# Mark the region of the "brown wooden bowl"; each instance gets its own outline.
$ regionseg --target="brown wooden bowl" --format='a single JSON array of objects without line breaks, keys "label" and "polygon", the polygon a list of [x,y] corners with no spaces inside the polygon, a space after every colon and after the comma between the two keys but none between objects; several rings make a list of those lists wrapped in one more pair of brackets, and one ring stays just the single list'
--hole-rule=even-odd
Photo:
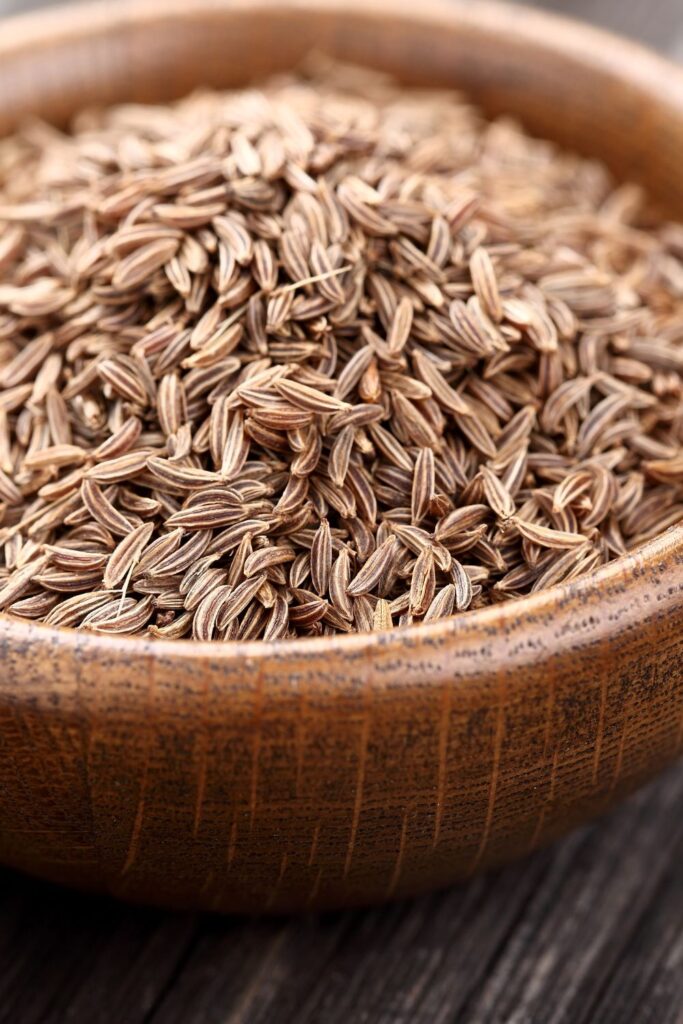
[{"label": "brown wooden bowl", "polygon": [[[440,886],[526,852],[598,813],[670,762],[683,748],[683,526],[587,578],[520,601],[389,634],[291,642],[216,645],[103,638],[0,619],[0,861],[46,877],[140,901],[224,910],[281,909],[366,903]],[[673,211],[683,212],[683,72],[636,46],[586,27],[526,10],[485,4],[411,5],[358,0],[149,0],[120,2],[5,21],[0,39],[0,132],[31,112],[60,122],[81,105],[126,99],[163,100],[203,83],[228,86],[292,65],[314,46],[343,58],[383,67],[411,81],[458,84],[490,112],[511,111],[535,131],[607,160],[619,175],[642,179]]]}]

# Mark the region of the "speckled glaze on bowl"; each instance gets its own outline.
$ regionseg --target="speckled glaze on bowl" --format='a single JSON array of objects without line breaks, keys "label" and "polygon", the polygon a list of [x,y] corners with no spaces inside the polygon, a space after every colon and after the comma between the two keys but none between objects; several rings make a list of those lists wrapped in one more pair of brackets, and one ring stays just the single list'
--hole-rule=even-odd
[{"label": "speckled glaze on bowl", "polygon": [[[0,619],[0,861],[44,877],[145,902],[223,910],[272,910],[368,903],[442,886],[530,850],[602,811],[675,758],[683,747],[683,528],[678,528],[584,580],[512,603],[463,615],[452,621],[376,635],[270,644],[207,645],[104,638]],[[224,0],[119,0],[5,21],[0,36],[0,132],[30,112],[60,122],[84,103],[169,99],[199,84],[234,85],[293,64],[311,48],[392,70],[405,80],[462,85],[490,112],[511,111],[536,132],[607,160],[620,176],[642,179],[673,212],[683,213],[683,75],[676,67],[623,40],[549,16],[487,3],[404,6],[386,2]]]}]

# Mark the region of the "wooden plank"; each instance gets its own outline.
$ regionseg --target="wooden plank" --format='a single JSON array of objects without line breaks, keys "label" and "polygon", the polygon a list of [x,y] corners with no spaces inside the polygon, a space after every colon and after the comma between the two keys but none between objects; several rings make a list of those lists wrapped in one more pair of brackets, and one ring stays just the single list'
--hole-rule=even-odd
[{"label": "wooden plank", "polygon": [[622,953],[611,977],[600,992],[593,1009],[593,1020],[609,1024],[620,1024],[627,1020],[668,1024],[680,1024],[683,1012],[683,928],[681,924],[683,913],[683,872],[679,867],[666,872],[656,896],[641,919]]},{"label": "wooden plank", "polygon": [[12,936],[0,958],[0,1020],[31,1023],[46,1020],[88,1022],[142,1021],[153,1006],[158,993],[175,969],[180,954],[188,943],[194,925],[192,919],[131,910],[105,901],[79,896],[4,874],[0,899],[4,907],[8,894],[14,890],[13,909],[14,921],[6,933],[3,921],[2,934]]},{"label": "wooden plank", "polygon": [[[514,1013],[537,1024],[581,1024],[595,1019],[592,1009],[604,985],[616,969],[626,948],[640,943],[641,918],[658,904],[660,887],[669,874],[680,874],[680,860],[683,849],[683,825],[679,811],[683,788],[683,774],[679,772],[666,784],[638,798],[628,813],[615,816],[610,827],[605,823],[579,844],[566,871],[562,871],[550,900],[548,891],[541,888],[527,907],[523,929],[502,955],[478,1000],[470,1007],[472,1020],[506,1020]],[[649,969],[649,955],[643,950],[640,971]],[[675,910],[680,922],[681,903]]]}]

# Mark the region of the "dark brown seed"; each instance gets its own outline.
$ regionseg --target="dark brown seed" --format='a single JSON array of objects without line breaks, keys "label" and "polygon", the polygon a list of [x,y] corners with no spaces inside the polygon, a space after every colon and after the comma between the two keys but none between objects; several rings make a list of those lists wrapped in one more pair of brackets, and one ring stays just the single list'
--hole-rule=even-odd
[{"label": "dark brown seed", "polygon": [[434,558],[431,548],[424,548],[418,557],[413,570],[410,589],[410,610],[411,614],[420,616],[424,614],[431,603],[434,596],[436,580]]},{"label": "dark brown seed", "polygon": [[430,448],[421,448],[415,463],[412,487],[411,504],[412,520],[414,525],[418,525],[427,513],[435,488],[435,475],[434,454]]},{"label": "dark brown seed", "polygon": [[323,519],[315,534],[311,548],[311,556],[310,567],[312,584],[316,592],[322,596],[326,594],[329,587],[332,564],[332,541],[330,529],[327,519]]},{"label": "dark brown seed", "polygon": [[454,588],[454,598],[455,606],[458,611],[463,611],[468,608],[472,600],[472,584],[471,577],[461,564],[453,558],[451,568],[451,576]]},{"label": "dark brown seed", "polygon": [[348,588],[351,577],[351,567],[350,558],[347,550],[343,547],[335,561],[330,574],[329,591],[330,598],[336,610],[345,618],[351,620],[353,616],[353,603],[348,594]]},{"label": "dark brown seed", "polygon": [[271,610],[267,623],[263,632],[263,640],[277,640],[283,638],[287,633],[289,622],[289,608],[286,599],[280,594],[278,594]]}]

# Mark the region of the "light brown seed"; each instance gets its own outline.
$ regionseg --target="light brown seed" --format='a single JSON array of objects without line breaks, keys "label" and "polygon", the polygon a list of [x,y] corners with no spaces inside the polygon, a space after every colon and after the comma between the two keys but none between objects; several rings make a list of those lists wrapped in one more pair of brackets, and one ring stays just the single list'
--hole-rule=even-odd
[{"label": "light brown seed", "polygon": [[209,548],[210,553],[222,556],[238,547],[246,535],[257,536],[269,533],[271,526],[271,522],[252,519],[247,519],[218,533],[211,542]]},{"label": "light brown seed", "polygon": [[503,519],[508,519],[515,514],[516,507],[514,499],[501,479],[487,466],[481,466],[480,471],[483,482],[484,492],[489,505],[496,515]]},{"label": "light brown seed", "polygon": [[397,354],[401,352],[405,346],[409,338],[413,320],[413,309],[412,302],[407,298],[402,298],[396,307],[389,330],[387,338],[387,344],[389,351],[393,354]]},{"label": "light brown seed", "polygon": [[683,480],[683,452],[671,458],[645,461],[643,465],[645,472],[653,479],[665,483],[678,482]]},{"label": "light brown seed", "polygon": [[478,247],[472,254],[469,265],[474,289],[482,305],[490,317],[496,322],[500,322],[503,317],[503,308],[497,282],[496,273],[489,253],[484,247]]},{"label": "light brown seed", "polygon": [[473,528],[477,527],[487,519],[490,514],[489,506],[482,504],[475,504],[456,509],[451,512],[440,521],[435,530],[435,536],[438,541],[446,544],[460,534],[465,533]]},{"label": "light brown seed", "polygon": [[49,334],[45,334],[26,344],[0,371],[0,389],[11,389],[25,382],[27,378],[33,375],[42,365],[50,353],[55,339]]},{"label": "light brown seed", "polygon": [[9,614],[23,618],[41,620],[45,620],[48,615],[59,601],[59,595],[55,593],[50,593],[45,591],[16,601],[7,608]]},{"label": "light brown seed", "polygon": [[34,578],[43,570],[47,563],[47,556],[40,556],[14,572],[4,583],[0,589],[0,610],[5,609],[23,595],[30,586]]},{"label": "light brown seed", "polygon": [[183,529],[175,529],[157,538],[149,544],[137,563],[134,567],[133,578],[150,572],[169,555],[178,549],[183,537]]},{"label": "light brown seed", "polygon": [[193,466],[176,464],[155,456],[149,456],[146,461],[147,468],[151,471],[161,484],[169,484],[175,488],[188,491],[197,490],[220,480],[219,474],[212,471],[198,469]]},{"label": "light brown seed", "polygon": [[391,629],[393,625],[392,618],[392,613],[390,603],[384,599],[379,599],[374,610],[372,627],[374,631],[383,631]]},{"label": "light brown seed", "polygon": [[260,574],[252,578],[244,581],[234,588],[222,603],[218,620],[219,629],[223,630],[244,611],[266,581],[266,574]]},{"label": "light brown seed", "polygon": [[413,460],[395,436],[378,424],[371,424],[369,428],[372,439],[384,457],[389,461],[398,467],[406,470],[411,473],[413,472]]},{"label": "light brown seed", "polygon": [[451,616],[455,608],[455,585],[449,584],[444,587],[436,594],[424,615],[423,621],[426,623]]},{"label": "light brown seed", "polygon": [[353,616],[353,603],[348,594],[348,588],[351,578],[351,565],[348,550],[344,547],[339,553],[332,567],[329,584],[329,595],[335,609],[345,618],[351,620]]},{"label": "light brown seed", "polygon": [[212,590],[205,596],[196,609],[192,621],[192,631],[193,639],[207,641],[212,639],[219,615],[233,593],[233,588],[227,585],[221,585]]},{"label": "light brown seed", "polygon": [[132,479],[146,468],[149,455],[148,451],[132,451],[116,457],[107,458],[87,470],[87,478],[96,482],[109,484]]},{"label": "light brown seed", "polygon": [[113,590],[135,566],[138,562],[154,531],[154,524],[146,523],[139,526],[121,541],[109,557],[103,576],[104,589]]},{"label": "light brown seed", "polygon": [[413,361],[417,375],[430,389],[437,402],[445,409],[459,416],[471,416],[472,411],[466,400],[454,389],[447,382],[431,359],[417,348],[412,355]]},{"label": "light brown seed", "polygon": [[71,444],[57,444],[30,452],[26,456],[23,462],[23,467],[28,470],[37,471],[53,468],[58,470],[65,466],[80,465],[86,460],[86,452],[79,446]]},{"label": "light brown seed", "polygon": [[49,555],[51,565],[64,569],[85,572],[98,569],[104,569],[109,557],[107,552],[86,550],[79,550],[67,547],[45,544],[42,550]]},{"label": "light brown seed", "polygon": [[411,503],[412,524],[418,525],[427,513],[430,501],[434,493],[435,487],[435,473],[434,454],[430,448],[421,448],[415,463],[412,486]]},{"label": "light brown seed", "polygon": [[[184,571],[198,560],[207,550],[211,541],[211,531],[205,530],[194,534],[184,543],[177,547],[174,543],[170,551],[159,560],[155,559],[151,567],[147,566],[145,571],[150,579],[168,576],[172,576]],[[140,565],[138,565],[136,574],[140,574]]]},{"label": "light brown seed", "polygon": [[516,516],[509,520],[516,530],[525,538],[543,547],[557,548],[561,549],[582,546],[586,539],[583,535],[570,533],[549,528],[542,525],[526,521]]},{"label": "light brown seed", "polygon": [[135,528],[133,522],[116,509],[96,482],[86,478],[82,483],[80,489],[80,497],[89,514],[99,523],[115,535],[126,536]]},{"label": "light brown seed", "polygon": [[351,425],[343,428],[335,438],[330,450],[328,465],[328,472],[331,480],[337,487],[343,487],[349,467],[350,458],[355,438],[355,430]]},{"label": "light brown seed", "polygon": [[111,600],[111,594],[105,591],[96,591],[91,593],[79,594],[59,602],[46,617],[45,622],[49,625],[66,627],[78,625],[86,616],[97,609],[106,606]]},{"label": "light brown seed", "polygon": [[21,492],[7,473],[0,469],[0,501],[10,506],[15,505],[21,505],[23,501],[23,496]]},{"label": "light brown seed", "polygon": [[347,587],[347,594],[352,597],[357,597],[369,593],[378,583],[384,574],[392,567],[398,552],[398,543],[395,537],[391,536],[384,541],[369,557],[362,568]]},{"label": "light brown seed", "polygon": [[292,380],[282,379],[275,381],[275,387],[278,392],[295,406],[312,412],[321,413],[334,412],[350,408],[348,403],[310,387]]}]

